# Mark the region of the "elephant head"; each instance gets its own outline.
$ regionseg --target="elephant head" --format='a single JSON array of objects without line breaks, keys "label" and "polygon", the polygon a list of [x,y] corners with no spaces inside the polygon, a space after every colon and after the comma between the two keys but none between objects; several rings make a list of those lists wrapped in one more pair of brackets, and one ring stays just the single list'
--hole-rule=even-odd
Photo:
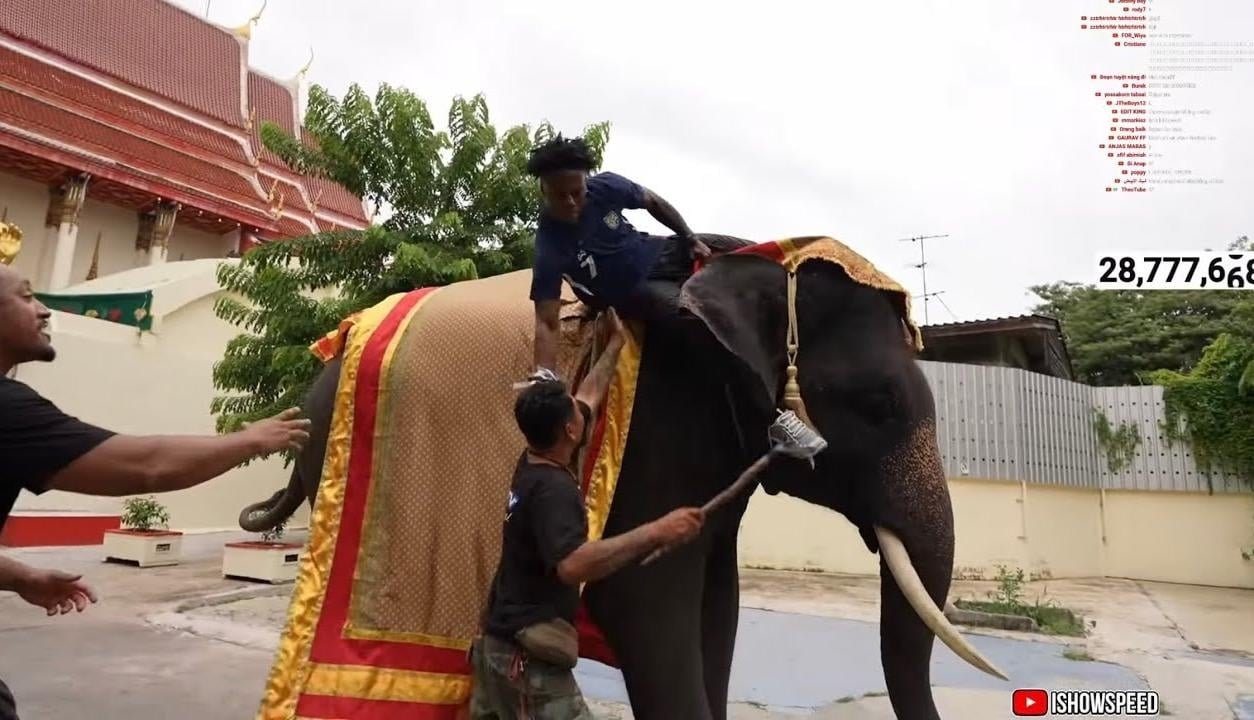
[{"label": "elephant head", "polygon": [[976,668],[1006,678],[957,632],[942,614],[953,566],[953,515],[936,438],[934,399],[911,346],[903,339],[902,306],[895,294],[855,283],[840,265],[822,260],[807,260],[797,268],[792,290],[788,270],[777,262],[749,254],[718,256],[684,285],[680,303],[700,319],[721,346],[738,360],[757,426],[769,424],[782,402],[793,356],[804,417],[829,443],[813,462],[780,459],[763,475],[762,486],[769,493],[783,493],[841,512],[857,527],[869,550],[881,555],[881,655],[890,698],[899,717],[937,717],[930,690],[929,668],[933,634]]}]

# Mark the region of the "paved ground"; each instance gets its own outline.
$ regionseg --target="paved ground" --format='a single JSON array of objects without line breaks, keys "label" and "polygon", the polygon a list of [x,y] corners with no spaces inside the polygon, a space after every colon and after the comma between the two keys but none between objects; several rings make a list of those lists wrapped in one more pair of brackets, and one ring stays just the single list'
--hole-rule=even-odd
[{"label": "paved ground", "polygon": [[[83,614],[49,619],[9,595],[0,595],[0,674],[13,688],[25,718],[48,719],[90,717],[106,720],[165,717],[175,708],[187,720],[252,718],[287,610],[288,587],[274,588],[220,578],[220,548],[235,535],[187,536],[182,566],[145,569],[100,564],[99,548],[10,551],[31,563],[82,571],[99,589],[103,601]],[[1172,717],[1205,720],[1254,720],[1254,592],[1113,580],[1031,583],[1027,596],[1043,592],[1093,622],[1086,638],[1055,639],[1001,631],[971,631],[970,640],[1012,677],[1006,684],[973,670],[938,643],[931,670],[942,715],[951,718],[1009,718],[1009,690],[1024,685],[1051,688],[1154,688]],[[732,717],[738,720],[807,717],[817,720],[891,719],[878,661],[877,578],[753,571],[744,573],[742,622],[734,671]],[[629,719],[618,672],[587,661],[578,668],[580,682],[602,718]],[[992,584],[962,582],[955,585],[954,597],[982,597]]]}]

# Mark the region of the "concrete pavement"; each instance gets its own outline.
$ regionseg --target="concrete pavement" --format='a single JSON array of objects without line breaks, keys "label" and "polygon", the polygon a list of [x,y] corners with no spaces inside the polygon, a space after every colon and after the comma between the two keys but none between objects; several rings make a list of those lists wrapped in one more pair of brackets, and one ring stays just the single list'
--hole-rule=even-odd
[{"label": "concrete pavement", "polygon": [[[34,564],[83,572],[99,591],[103,601],[81,615],[48,618],[10,595],[0,595],[0,673],[14,690],[24,718],[151,718],[177,714],[190,720],[253,717],[286,614],[289,586],[276,588],[220,578],[221,546],[241,533],[185,537],[184,561],[180,566],[145,569],[101,564],[99,547],[4,551]],[[1051,688],[1154,688],[1173,718],[1254,720],[1254,592],[1106,580],[1030,583],[1029,600],[1042,591],[1095,622],[1086,638],[1053,638],[1002,631],[972,630],[967,636],[1013,678],[1007,684],[972,669],[938,643],[932,655],[935,696],[945,718],[1009,718],[1010,690],[1021,685]],[[861,577],[745,571],[742,582],[742,616],[733,681],[732,717],[741,720],[806,717],[822,720],[891,719],[878,660],[878,579]],[[580,682],[602,718],[631,718],[617,672],[586,661],[579,669]],[[992,583],[955,583],[954,597],[982,597]],[[1081,649],[1096,661],[1073,661],[1062,653]],[[213,604],[241,593],[252,598]]]}]

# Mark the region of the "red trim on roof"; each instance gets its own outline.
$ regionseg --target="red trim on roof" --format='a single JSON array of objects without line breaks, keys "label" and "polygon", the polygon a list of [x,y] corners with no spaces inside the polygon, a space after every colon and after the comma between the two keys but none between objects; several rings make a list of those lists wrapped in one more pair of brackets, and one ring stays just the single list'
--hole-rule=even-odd
[{"label": "red trim on roof", "polygon": [[233,126],[243,127],[243,46],[238,38],[182,9],[161,0],[127,0],[103,5],[75,2],[45,2],[41,0],[4,0],[0,5],[0,31],[198,111]]},{"label": "red trim on roof", "polygon": [[350,191],[337,183],[321,177],[306,177],[305,182],[311,199],[315,201],[318,210],[326,210],[343,216],[348,219],[367,224],[368,222],[362,200],[353,195]]},{"label": "red trim on roof", "polygon": [[0,132],[0,145],[76,170],[85,172],[149,192],[153,195],[218,214],[241,223],[271,230],[275,225],[270,217],[226,199],[186,186],[169,184],[164,178],[145,172],[139,168],[111,162],[82,154],[74,148],[56,144],[56,138],[48,139],[20,137],[9,133]]},{"label": "red trim on roof", "polygon": [[176,148],[235,162],[243,166],[251,166],[241,143],[224,133],[185,119],[158,107],[4,47],[0,47],[0,83],[26,95],[40,95],[41,99],[52,98],[58,104],[73,107],[78,113],[142,135],[154,137]]},{"label": "red trim on roof", "polygon": [[265,163],[281,168],[289,169],[279,156],[264,146],[260,134],[262,123],[273,123],[289,134],[293,134],[296,125],[295,114],[295,101],[288,89],[276,81],[251,70],[248,74],[248,105],[250,115],[253,119],[252,140],[254,153]]},{"label": "red trim on roof", "polygon": [[60,141],[87,151],[129,164],[143,166],[160,177],[176,176],[186,185],[217,193],[240,204],[265,210],[256,188],[243,176],[219,165],[185,155],[158,142],[148,140],[49,105],[4,87],[0,87],[0,119],[11,125],[31,130],[46,138]]}]

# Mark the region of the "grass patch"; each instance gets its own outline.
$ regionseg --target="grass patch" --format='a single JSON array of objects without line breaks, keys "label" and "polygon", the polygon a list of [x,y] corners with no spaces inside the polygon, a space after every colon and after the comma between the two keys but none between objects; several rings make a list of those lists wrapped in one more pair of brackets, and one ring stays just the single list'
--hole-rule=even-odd
[{"label": "grass patch", "polygon": [[1063,651],[1063,657],[1069,660],[1087,662],[1095,660],[1085,649],[1069,647]]},{"label": "grass patch", "polygon": [[1023,569],[1018,569],[1013,573],[1003,566],[998,566],[998,591],[988,593],[989,601],[981,601],[960,599],[954,603],[958,608],[982,612],[1030,617],[1035,621],[1041,634],[1081,637],[1085,635],[1083,620],[1070,610],[1059,606],[1051,599],[1045,599],[1044,594],[1032,604],[1027,604],[1023,598]]},{"label": "grass patch", "polygon": [[854,702],[862,699],[887,696],[887,692],[881,691],[870,691],[858,697],[850,696],[844,696],[836,700],[835,703],[840,704],[845,704]]},{"label": "grass patch", "polygon": [[1039,630],[1042,634],[1082,637],[1085,635],[1082,621],[1071,611],[1065,608],[1043,604],[1029,605],[990,601],[958,600],[954,604],[962,609],[999,614],[1030,617],[1037,623]]}]

